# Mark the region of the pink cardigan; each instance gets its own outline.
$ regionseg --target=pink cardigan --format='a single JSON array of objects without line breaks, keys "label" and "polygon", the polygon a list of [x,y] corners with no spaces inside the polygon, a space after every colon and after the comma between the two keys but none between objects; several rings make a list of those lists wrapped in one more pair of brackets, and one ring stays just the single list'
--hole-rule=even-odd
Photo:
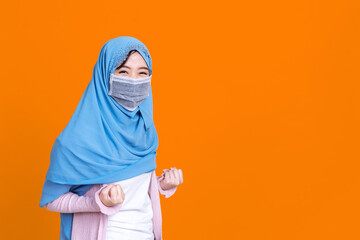
[{"label": "pink cardigan", "polygon": [[[109,184],[94,184],[82,197],[74,193],[70,192],[65,193],[55,200],[45,205],[45,208],[51,211],[66,213],[74,213],[72,229],[71,240],[106,240],[106,234],[108,215],[111,215],[115,213],[121,208],[122,204],[118,204],[112,207],[105,206],[100,200],[99,195],[102,189]],[[165,198],[169,198],[176,191],[177,187],[165,191],[160,186],[160,182],[163,178],[163,174],[161,177],[156,176],[155,169],[152,173],[148,193],[152,202],[153,214],[153,229],[155,240],[162,240],[162,221],[160,201],[159,192],[165,196]]]}]

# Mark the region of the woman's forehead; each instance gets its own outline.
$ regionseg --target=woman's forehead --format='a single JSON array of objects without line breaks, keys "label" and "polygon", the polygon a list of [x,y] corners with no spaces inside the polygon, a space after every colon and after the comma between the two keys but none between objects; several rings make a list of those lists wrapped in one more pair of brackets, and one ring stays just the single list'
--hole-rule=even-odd
[{"label": "woman's forehead", "polygon": [[152,66],[152,62],[150,54],[147,49],[145,45],[138,40],[134,38],[130,37],[120,37],[107,41],[105,49],[105,58],[108,59],[106,65],[108,65],[110,72],[114,72],[116,68],[122,64],[127,59],[128,55],[132,50],[136,50],[142,57],[145,61],[150,72],[151,73]]},{"label": "woman's forehead", "polygon": [[143,57],[139,52],[135,50],[135,51],[130,52],[128,57],[125,61],[125,62],[119,62],[117,66],[119,66],[123,64],[124,63],[125,66],[128,65],[132,64],[143,65],[147,66],[146,60]]}]

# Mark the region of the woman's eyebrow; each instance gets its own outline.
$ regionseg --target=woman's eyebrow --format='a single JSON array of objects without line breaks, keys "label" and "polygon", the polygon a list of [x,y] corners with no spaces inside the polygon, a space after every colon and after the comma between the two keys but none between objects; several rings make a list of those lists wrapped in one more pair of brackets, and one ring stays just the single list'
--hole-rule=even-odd
[{"label": "woman's eyebrow", "polygon": [[[146,67],[141,67],[138,69],[144,69],[149,71],[150,70]],[[124,66],[121,67],[124,68],[132,69],[128,66],[124,65]],[[119,67],[118,66],[118,68],[119,68]]]},{"label": "woman's eyebrow", "polygon": [[147,67],[141,67],[138,69],[142,69],[149,70]]},{"label": "woman's eyebrow", "polygon": [[[129,67],[125,65],[120,68],[128,68],[130,69],[130,67]],[[121,66],[118,67],[119,69],[120,67]]]}]

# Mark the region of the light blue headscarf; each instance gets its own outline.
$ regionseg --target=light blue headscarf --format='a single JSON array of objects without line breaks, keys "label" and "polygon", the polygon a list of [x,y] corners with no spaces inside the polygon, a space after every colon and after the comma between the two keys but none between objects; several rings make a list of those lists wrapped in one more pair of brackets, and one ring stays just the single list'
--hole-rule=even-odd
[{"label": "light blue headscarf", "polygon": [[[158,146],[158,137],[153,120],[152,90],[150,85],[149,96],[132,112],[123,107],[114,99],[108,95],[110,74],[114,72],[117,66],[124,61],[131,50],[137,50],[146,62],[152,76],[152,63],[150,55],[144,44],[132,37],[117,37],[106,42],[101,49],[98,59],[94,67],[92,78],[81,98],[76,109],[67,125],[56,139],[50,154],[50,162],[42,192],[40,207],[56,199],[63,194],[70,191],[82,195],[95,184],[109,183],[131,178],[156,169],[155,157]],[[61,227],[60,240],[70,240],[72,227],[73,213],[61,213]]]}]

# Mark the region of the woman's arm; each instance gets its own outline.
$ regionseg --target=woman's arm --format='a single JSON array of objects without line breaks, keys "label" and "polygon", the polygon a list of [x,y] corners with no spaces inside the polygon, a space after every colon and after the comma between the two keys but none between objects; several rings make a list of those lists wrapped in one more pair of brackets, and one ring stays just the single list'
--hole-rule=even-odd
[{"label": "woman's arm", "polygon": [[63,194],[58,198],[51,202],[46,204],[45,208],[51,211],[59,212],[64,213],[88,212],[98,212],[100,211],[99,207],[92,197],[82,196],[80,196],[75,193],[71,192],[66,192],[68,193]]},{"label": "woman's arm", "polygon": [[102,189],[108,185],[104,184],[100,189],[96,191],[96,184],[88,190],[89,193],[82,196],[72,192],[68,192],[63,194],[58,198],[51,202],[46,204],[45,208],[51,211],[63,213],[68,213],[89,212],[100,212],[107,215],[111,215],[119,211],[122,205],[123,204],[118,204],[114,206],[110,207],[105,206],[101,201],[99,196]]}]

